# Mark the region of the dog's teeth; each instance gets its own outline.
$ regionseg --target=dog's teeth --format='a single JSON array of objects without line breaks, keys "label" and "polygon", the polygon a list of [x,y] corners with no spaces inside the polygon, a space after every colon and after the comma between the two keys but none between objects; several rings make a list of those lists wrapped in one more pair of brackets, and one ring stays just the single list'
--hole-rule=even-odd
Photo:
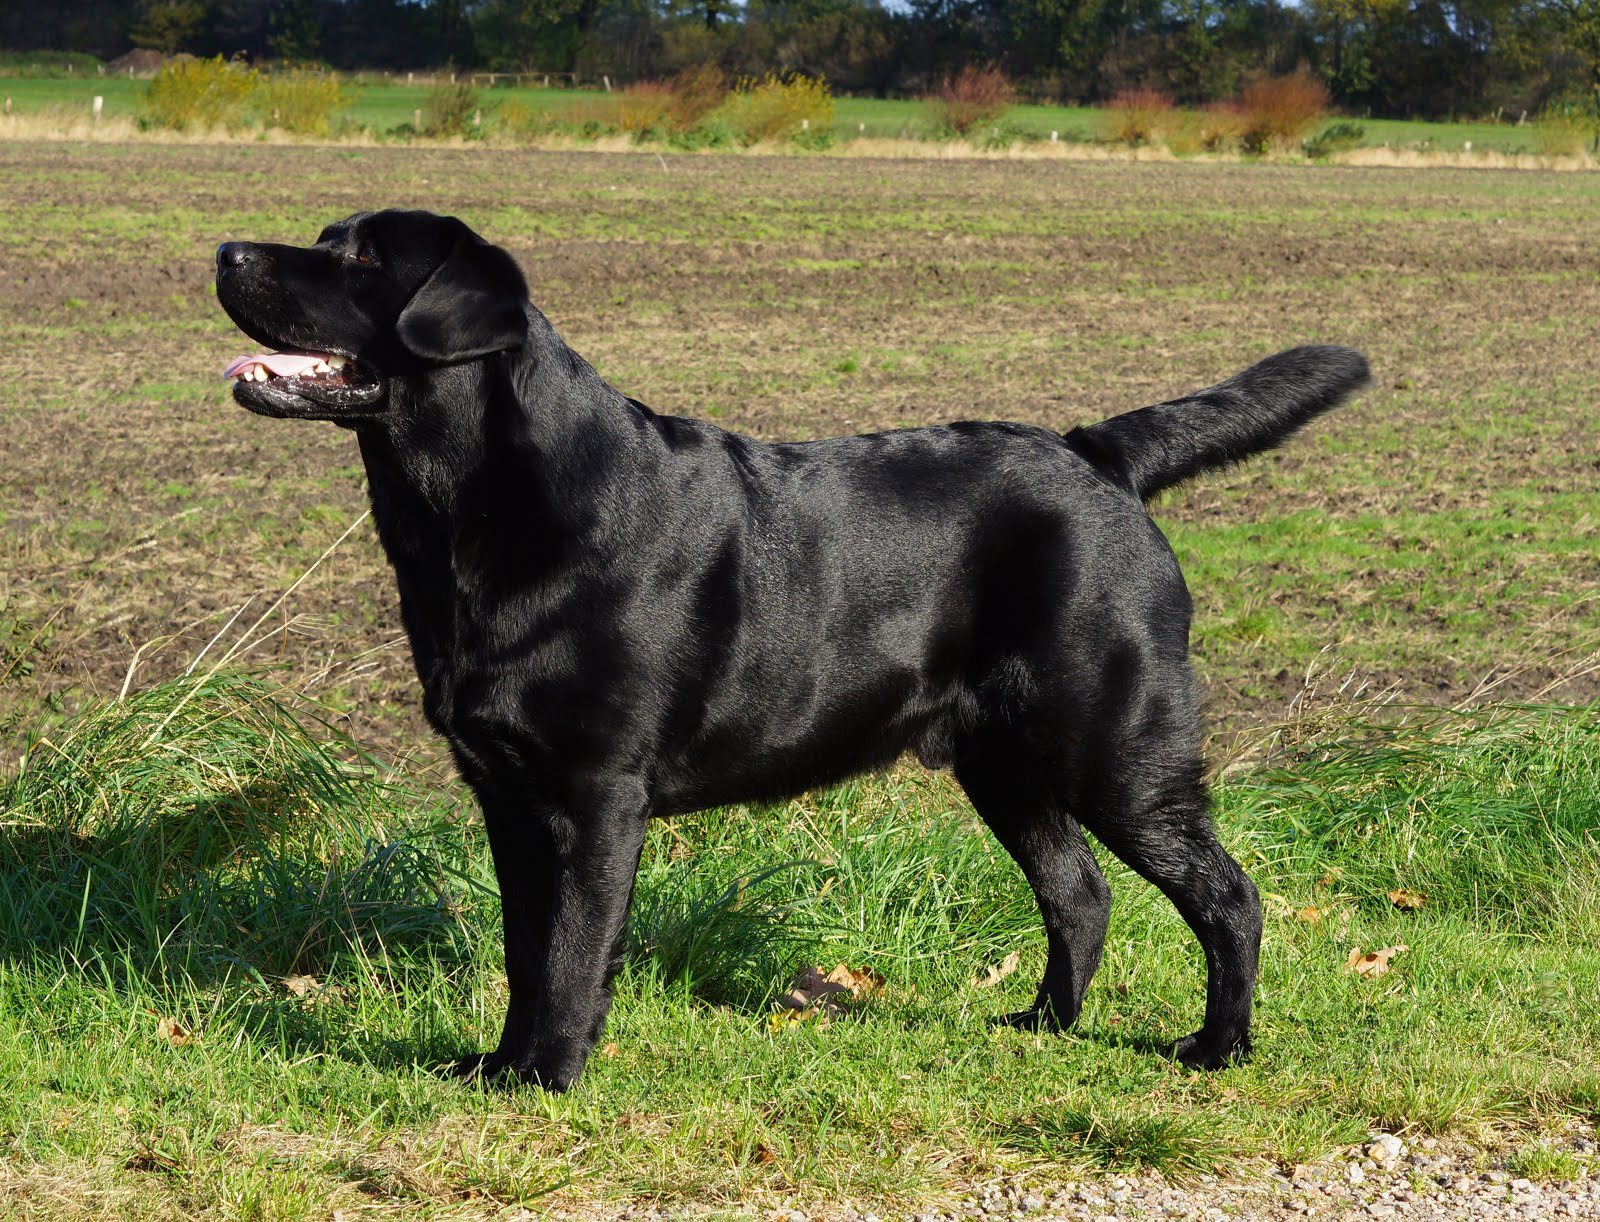
[{"label": "dog's teeth", "polygon": [[332,355],[327,360],[326,364],[320,367],[334,370],[338,370],[343,368],[348,362],[348,358],[340,355]]},{"label": "dog's teeth", "polygon": [[258,382],[265,382],[268,378],[268,373],[264,366],[258,365],[254,367],[253,374],[254,380]]},{"label": "dog's teeth", "polygon": [[313,373],[321,374],[330,372],[331,368],[330,363],[326,361],[319,361],[313,368]]}]

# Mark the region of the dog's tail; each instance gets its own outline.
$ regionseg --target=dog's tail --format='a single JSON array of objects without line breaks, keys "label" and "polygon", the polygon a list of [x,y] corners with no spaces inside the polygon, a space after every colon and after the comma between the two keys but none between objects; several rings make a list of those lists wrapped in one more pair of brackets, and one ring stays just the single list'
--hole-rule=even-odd
[{"label": "dog's tail", "polygon": [[1366,358],[1352,349],[1334,346],[1304,346],[1281,352],[1208,389],[1183,398],[1135,410],[1065,434],[1068,445],[1110,477],[1126,484],[1143,500],[1206,471],[1232,464],[1253,454],[1280,445],[1309,420],[1341,403],[1369,380]]}]

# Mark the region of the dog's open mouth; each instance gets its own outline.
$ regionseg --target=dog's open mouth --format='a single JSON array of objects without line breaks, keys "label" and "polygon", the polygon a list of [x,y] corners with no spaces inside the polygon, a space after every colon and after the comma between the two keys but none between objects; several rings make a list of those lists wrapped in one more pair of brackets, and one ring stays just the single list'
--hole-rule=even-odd
[{"label": "dog's open mouth", "polygon": [[343,354],[294,350],[239,356],[226,367],[222,376],[235,380],[235,399],[250,410],[267,415],[319,415],[325,412],[356,411],[378,405],[385,395],[384,382]]}]

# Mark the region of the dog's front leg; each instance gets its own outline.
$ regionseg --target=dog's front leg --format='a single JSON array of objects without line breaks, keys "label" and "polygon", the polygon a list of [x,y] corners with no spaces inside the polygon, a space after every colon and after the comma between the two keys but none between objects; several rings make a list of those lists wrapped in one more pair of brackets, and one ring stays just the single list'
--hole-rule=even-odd
[{"label": "dog's front leg", "polygon": [[506,1073],[552,1090],[561,1091],[575,1083],[602,1031],[611,1000],[611,982],[621,964],[626,920],[643,843],[646,815],[642,786],[625,783],[595,788],[596,798],[573,808],[551,809],[487,794],[480,794],[501,897],[510,1003],[500,1044],[492,1053],[467,1058],[456,1066],[460,1074],[488,1079]]}]

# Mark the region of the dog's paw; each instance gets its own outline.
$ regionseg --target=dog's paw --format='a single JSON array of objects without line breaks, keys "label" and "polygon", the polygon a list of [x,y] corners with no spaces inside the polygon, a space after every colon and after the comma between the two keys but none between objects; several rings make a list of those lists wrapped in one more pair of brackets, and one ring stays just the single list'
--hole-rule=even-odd
[{"label": "dog's paw", "polygon": [[1168,1056],[1193,1070],[1212,1071],[1243,1063],[1249,1059],[1252,1049],[1248,1037],[1225,1044],[1221,1044],[1201,1031],[1180,1039],[1170,1049]]},{"label": "dog's paw", "polygon": [[513,1087],[520,1084],[536,1085],[552,1093],[562,1093],[574,1085],[583,1070],[581,1064],[574,1068],[560,1067],[542,1069],[534,1065],[526,1065],[498,1052],[477,1054],[461,1058],[449,1066],[449,1075],[462,1081],[486,1087]]},{"label": "dog's paw", "polygon": [[1059,1020],[1053,1007],[1046,1005],[1003,1015],[996,1020],[997,1025],[1009,1027],[1017,1030],[1058,1033],[1065,1029],[1065,1025]]},{"label": "dog's paw", "polygon": [[447,1075],[467,1083],[483,1086],[491,1085],[504,1077],[509,1067],[507,1060],[495,1053],[480,1053],[463,1057],[446,1066]]}]

